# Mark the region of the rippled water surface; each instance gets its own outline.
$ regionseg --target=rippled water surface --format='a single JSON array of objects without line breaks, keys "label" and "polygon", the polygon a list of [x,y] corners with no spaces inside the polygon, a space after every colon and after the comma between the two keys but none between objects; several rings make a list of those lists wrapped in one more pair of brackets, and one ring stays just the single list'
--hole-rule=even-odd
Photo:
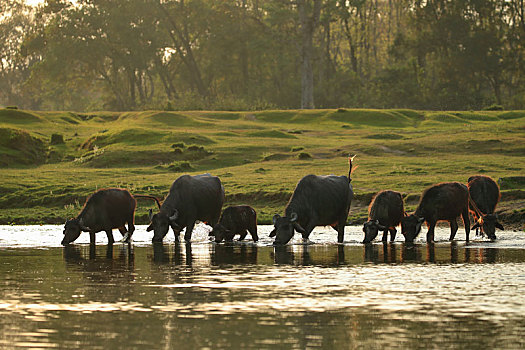
[{"label": "rippled water surface", "polygon": [[[107,247],[105,233],[97,234],[97,246],[89,246],[87,233],[82,234],[77,243],[61,248],[62,226],[0,226],[0,348],[32,347],[43,348],[298,348],[525,348],[525,234],[521,232],[498,232],[498,241],[492,243],[476,237],[466,246],[461,228],[454,243],[447,242],[448,229],[438,229],[435,244],[427,245],[421,237],[415,246],[405,246],[400,236],[395,243],[364,245],[358,243],[363,239],[360,227],[346,227],[345,245],[336,245],[336,231],[318,227],[312,235],[310,244],[302,244],[299,237],[286,247],[273,248],[267,234],[271,227],[259,226],[261,241],[255,245],[251,241],[229,244],[216,244],[208,241],[208,227],[200,224],[194,233],[192,244],[175,243],[170,232],[162,245],[151,246],[151,234],[145,231],[145,226],[138,226],[132,245],[118,243]],[[115,239],[121,235],[114,230]]]}]

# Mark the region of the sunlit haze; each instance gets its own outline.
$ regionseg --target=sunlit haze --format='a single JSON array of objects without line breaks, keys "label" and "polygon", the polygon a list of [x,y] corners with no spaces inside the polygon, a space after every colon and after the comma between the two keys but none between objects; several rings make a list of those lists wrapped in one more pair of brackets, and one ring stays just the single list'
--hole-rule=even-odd
[{"label": "sunlit haze", "polygon": [[35,6],[42,4],[45,1],[43,0],[27,0],[25,1],[28,5]]}]

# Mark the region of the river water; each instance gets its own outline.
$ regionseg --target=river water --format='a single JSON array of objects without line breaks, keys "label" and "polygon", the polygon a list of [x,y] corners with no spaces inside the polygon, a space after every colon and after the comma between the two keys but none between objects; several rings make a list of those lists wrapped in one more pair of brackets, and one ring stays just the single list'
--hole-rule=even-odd
[{"label": "river water", "polygon": [[[360,227],[347,226],[344,245],[336,245],[336,232],[328,228],[315,228],[311,244],[302,244],[299,234],[288,246],[273,248],[269,236],[270,226],[259,226],[261,241],[255,244],[250,241],[230,244],[214,244],[207,239],[208,227],[201,224],[194,231],[192,244],[175,243],[171,231],[162,246],[150,244],[152,235],[139,225],[131,245],[118,243],[107,247],[105,233],[97,234],[97,245],[90,247],[87,233],[82,234],[76,243],[67,247],[60,246],[62,226],[0,226],[0,348],[158,348],[162,349],[227,348],[345,348],[525,348],[525,232],[497,232],[498,241],[492,243],[476,236],[467,246],[461,228],[454,242],[447,242],[449,229],[439,228],[436,235],[437,243],[428,245],[424,241],[426,229],[414,246],[406,246],[400,233],[395,243],[362,245],[363,234]],[[121,235],[114,230],[115,240]]]}]

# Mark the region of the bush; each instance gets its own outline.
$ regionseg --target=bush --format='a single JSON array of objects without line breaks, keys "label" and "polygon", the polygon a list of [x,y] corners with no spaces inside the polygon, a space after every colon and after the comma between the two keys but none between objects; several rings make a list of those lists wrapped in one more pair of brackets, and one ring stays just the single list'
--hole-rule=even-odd
[{"label": "bush", "polygon": [[483,110],[488,111],[500,111],[504,110],[504,107],[500,105],[496,104],[493,104],[489,106],[483,108]]},{"label": "bush", "polygon": [[291,152],[297,152],[305,149],[303,148],[305,147],[299,146],[295,147],[293,147],[291,148]]},{"label": "bush", "polygon": [[311,159],[312,159],[312,157],[309,153],[303,152],[302,152],[298,154],[298,159],[302,160]]},{"label": "bush", "polygon": [[176,161],[169,164],[165,164],[159,165],[154,168],[159,169],[163,169],[168,170],[174,172],[182,172],[192,170],[193,168],[190,162],[188,161]]},{"label": "bush", "polygon": [[181,161],[179,162],[175,162],[171,164],[167,167],[169,169],[167,170],[178,172],[187,171],[193,169],[190,162],[186,161]]},{"label": "bush", "polygon": [[64,144],[64,139],[62,134],[52,134],[51,136],[50,143],[51,145]]}]

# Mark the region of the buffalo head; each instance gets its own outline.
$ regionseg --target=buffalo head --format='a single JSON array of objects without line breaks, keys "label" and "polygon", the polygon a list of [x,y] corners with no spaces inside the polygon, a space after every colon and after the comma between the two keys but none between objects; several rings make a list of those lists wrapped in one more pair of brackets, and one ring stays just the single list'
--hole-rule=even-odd
[{"label": "buffalo head", "polygon": [[[169,229],[170,226],[174,227],[178,227],[176,220],[178,217],[179,212],[175,209],[174,213],[170,216],[163,212],[160,212],[156,214],[153,214],[151,208],[149,211],[149,218],[151,222],[147,229],[148,232],[154,230],[154,235],[152,241],[154,243],[162,242]],[[180,231],[175,233],[176,237]]]},{"label": "buffalo head", "polygon": [[298,215],[293,211],[288,218],[288,216],[282,217],[277,214],[273,217],[274,230],[270,233],[269,237],[275,237],[274,245],[283,245],[288,243],[292,239],[294,234],[294,229],[300,232],[304,232],[304,229],[297,222]]},{"label": "buffalo head", "polygon": [[471,229],[473,230],[479,228],[480,228],[483,233],[487,234],[488,238],[492,240],[496,240],[495,230],[496,228],[504,230],[504,227],[499,223],[498,218],[496,214],[488,214],[482,216]]},{"label": "buffalo head", "polygon": [[370,220],[366,222],[365,221],[363,228],[363,232],[365,233],[365,237],[363,241],[363,243],[369,243],[374,240],[377,236],[379,231],[383,231],[387,229],[387,227],[380,224],[378,220]]},{"label": "buffalo head", "polygon": [[215,242],[218,243],[222,242],[223,240],[228,241],[232,241],[234,236],[234,233],[221,224],[216,224],[213,228],[211,232],[210,231],[209,236],[215,236]]},{"label": "buffalo head", "polygon": [[412,243],[419,233],[421,229],[422,224],[425,218],[421,218],[413,214],[410,215],[403,217],[401,220],[401,227],[402,233],[405,238],[405,242]]},{"label": "buffalo head", "polygon": [[82,218],[80,219],[73,219],[67,220],[65,224],[63,234],[64,232],[64,237],[61,243],[62,245],[66,245],[76,240],[80,235],[82,231],[90,231],[90,228],[86,227],[83,223]]}]

